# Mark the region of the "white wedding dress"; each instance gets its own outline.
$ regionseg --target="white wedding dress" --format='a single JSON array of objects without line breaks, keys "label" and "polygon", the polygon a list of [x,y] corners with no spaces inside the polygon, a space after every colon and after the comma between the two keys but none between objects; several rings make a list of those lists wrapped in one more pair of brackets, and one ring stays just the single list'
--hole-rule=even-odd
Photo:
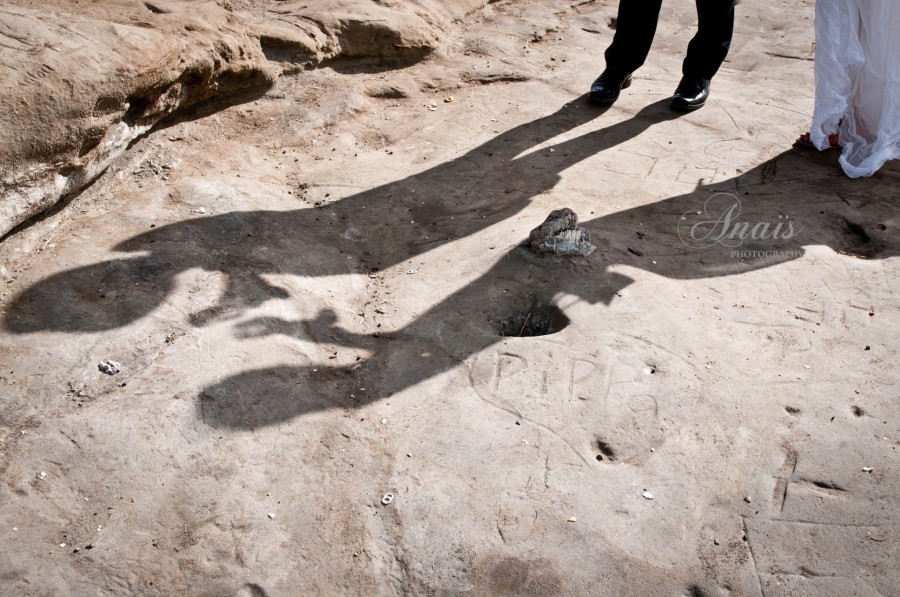
[{"label": "white wedding dress", "polygon": [[873,175],[886,161],[900,157],[900,0],[817,0],[815,19],[816,46],[815,57],[815,106],[810,136],[814,145],[821,150],[829,147],[828,134],[838,133],[842,151],[840,163],[847,175],[853,178]]}]

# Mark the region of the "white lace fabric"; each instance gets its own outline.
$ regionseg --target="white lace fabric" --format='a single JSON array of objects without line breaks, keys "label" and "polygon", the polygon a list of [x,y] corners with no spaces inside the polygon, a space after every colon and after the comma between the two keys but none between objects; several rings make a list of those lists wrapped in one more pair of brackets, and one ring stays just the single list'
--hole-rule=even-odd
[{"label": "white lace fabric", "polygon": [[829,147],[828,135],[838,133],[842,152],[840,163],[847,175],[853,178],[873,175],[886,161],[900,157],[900,0],[817,0],[815,20],[816,43],[815,66],[815,106],[810,136],[814,145],[821,150]]}]

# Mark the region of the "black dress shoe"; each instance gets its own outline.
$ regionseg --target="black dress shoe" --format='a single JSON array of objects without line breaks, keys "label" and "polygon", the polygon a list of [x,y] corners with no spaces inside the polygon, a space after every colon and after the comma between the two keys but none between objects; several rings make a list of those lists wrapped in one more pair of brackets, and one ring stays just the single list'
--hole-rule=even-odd
[{"label": "black dress shoe", "polygon": [[710,80],[697,77],[684,76],[679,84],[671,101],[671,108],[680,111],[690,111],[698,109],[704,106],[709,96]]},{"label": "black dress shoe", "polygon": [[593,83],[590,91],[589,98],[592,103],[603,105],[608,105],[613,103],[618,99],[621,90],[629,87],[632,82],[632,78],[631,73],[623,74],[618,74],[606,69]]}]

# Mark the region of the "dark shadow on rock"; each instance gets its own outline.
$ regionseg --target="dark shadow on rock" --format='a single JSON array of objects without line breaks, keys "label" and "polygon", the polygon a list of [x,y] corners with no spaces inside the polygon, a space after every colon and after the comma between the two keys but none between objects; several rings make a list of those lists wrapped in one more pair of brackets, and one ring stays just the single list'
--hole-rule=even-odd
[{"label": "dark shadow on rock", "polygon": [[3,328],[16,334],[40,331],[91,332],[122,327],[150,313],[168,297],[178,274],[193,268],[222,272],[227,278],[227,288],[220,303],[190,317],[194,325],[234,316],[269,299],[282,297],[284,292],[266,283],[261,275],[274,273],[313,276],[361,273],[384,268],[479,231],[520,212],[533,197],[556,186],[561,172],[586,158],[631,139],[655,123],[676,117],[661,101],[645,108],[632,118],[555,146],[555,154],[545,150],[519,155],[598,116],[602,112],[588,107],[582,97],[551,115],[511,129],[463,155],[421,173],[313,209],[237,212],[194,219],[156,228],[120,243],[114,250],[142,254],[64,271],[42,280],[15,297],[4,317]]},{"label": "dark shadow on rock", "polygon": [[[310,321],[287,321],[276,318],[261,318],[238,325],[238,335],[244,338],[280,334],[373,352],[372,356],[349,366],[312,365],[305,367],[284,366],[244,372],[205,389],[198,401],[198,415],[208,426],[247,429],[279,423],[308,412],[334,408],[354,408],[394,394],[457,366],[466,358],[504,339],[499,326],[502,319],[528,308],[533,296],[541,303],[549,303],[556,292],[579,294],[584,300],[609,304],[617,291],[632,282],[626,276],[605,272],[602,264],[557,257],[536,257],[520,246],[502,258],[491,271],[422,314],[407,326],[394,332],[375,335],[351,333],[335,325],[335,316],[327,312]],[[524,296],[533,290],[538,294]]]},{"label": "dark shadow on rock", "polygon": [[[314,410],[356,407],[385,398],[460,365],[466,359],[503,340],[497,326],[499,319],[521,310],[523,293],[547,300],[561,293],[595,304],[609,304],[633,280],[609,268],[628,265],[674,279],[697,279],[739,274],[765,268],[804,256],[806,246],[821,245],[863,258],[900,255],[900,242],[894,233],[900,208],[890,196],[892,185],[867,184],[865,195],[871,209],[853,209],[837,194],[852,187],[844,178],[832,177],[832,168],[812,168],[809,156],[788,152],[741,176],[695,192],[583,222],[600,248],[588,258],[540,257],[521,245],[504,256],[484,275],[431,308],[402,329],[376,337],[350,333],[336,326],[334,314],[325,312],[313,320],[301,321],[261,318],[238,325],[239,337],[257,337],[276,334],[370,351],[372,356],[349,367],[322,365],[276,367],[239,373],[205,389],[198,400],[198,415],[208,426],[247,429],[279,423]],[[725,230],[755,230],[770,235],[766,239],[746,237],[740,244],[740,235],[721,234],[724,224],[717,225],[721,242],[710,242],[709,231],[722,213],[737,203],[740,211]],[[848,227],[847,220],[865,218]]]},{"label": "dark shadow on rock", "polygon": [[[863,258],[884,258],[898,254],[896,174],[889,172],[864,180],[845,179],[829,156],[789,151],[740,176],[668,199],[581,222],[599,249],[584,260],[535,255],[522,246],[511,250],[483,276],[441,301],[403,328],[377,337],[350,333],[336,326],[334,316],[326,312],[311,321],[255,320],[237,327],[244,337],[283,334],[316,342],[336,343],[372,352],[372,356],[350,367],[320,366],[270,368],[243,372],[203,390],[198,405],[200,418],[213,427],[245,429],[279,423],[311,411],[333,408],[352,408],[391,395],[459,365],[464,359],[502,340],[497,322],[520,309],[523,294],[545,302],[562,293],[595,304],[609,304],[632,280],[611,267],[629,266],[674,279],[710,278],[759,270],[803,256],[807,247],[818,245]],[[572,105],[546,117],[512,129],[460,157],[413,176],[309,210],[238,212],[196,219],[157,228],[123,242],[114,249],[141,254],[62,272],[33,285],[14,299],[3,321],[6,330],[17,334],[39,331],[93,332],[125,326],[156,309],[173,290],[176,275],[192,268],[223,272],[229,283],[220,303],[190,316],[195,325],[242,314],[244,310],[285,294],[262,279],[264,274],[277,273],[313,277],[367,272],[385,268],[477,232],[520,212],[534,196],[557,185],[562,170],[640,134],[653,124],[676,116],[662,101],[645,108],[630,119],[530,153],[530,149],[595,117],[599,112]],[[520,241],[540,219],[521,231]]]}]

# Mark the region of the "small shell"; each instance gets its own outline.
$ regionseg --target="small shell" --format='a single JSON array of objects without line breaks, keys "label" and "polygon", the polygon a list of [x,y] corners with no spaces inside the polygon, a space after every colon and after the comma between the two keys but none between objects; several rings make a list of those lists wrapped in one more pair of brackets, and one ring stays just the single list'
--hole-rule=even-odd
[{"label": "small shell", "polygon": [[98,369],[102,372],[108,375],[114,375],[119,372],[120,372],[122,367],[121,363],[112,360],[108,360],[103,362],[98,365]]},{"label": "small shell", "polygon": [[651,500],[655,499],[654,498],[653,494],[646,490],[642,491],[642,496],[646,499]]},{"label": "small shell", "polygon": [[576,522],[576,517],[572,516],[574,517],[569,517],[567,520],[567,522]]}]

